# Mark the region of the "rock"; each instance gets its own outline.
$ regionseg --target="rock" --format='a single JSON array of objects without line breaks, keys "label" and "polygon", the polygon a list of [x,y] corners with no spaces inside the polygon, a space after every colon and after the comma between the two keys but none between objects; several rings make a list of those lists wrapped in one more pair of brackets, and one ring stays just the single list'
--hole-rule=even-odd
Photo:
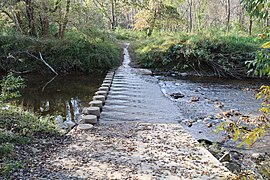
[{"label": "rock", "polygon": [[213,144],[213,142],[209,140],[205,139],[199,139],[198,142],[204,144],[209,145],[209,146]]},{"label": "rock", "polygon": [[261,153],[255,153],[251,154],[251,157],[256,160],[263,161],[264,159],[264,155]]},{"label": "rock", "polygon": [[189,74],[186,73],[181,73],[178,75],[185,77]]},{"label": "rock", "polygon": [[193,125],[191,121],[189,121],[185,124],[189,127],[193,127],[191,126]]},{"label": "rock", "polygon": [[221,162],[229,162],[231,159],[230,153],[226,152],[219,160]]},{"label": "rock", "polygon": [[79,129],[77,130],[88,130],[93,128],[94,126],[90,124],[79,124],[77,128]]},{"label": "rock", "polygon": [[82,121],[83,123],[81,124],[87,123],[85,124],[89,123],[92,124],[96,124],[97,122],[97,116],[93,115],[85,115],[83,116],[82,117]]},{"label": "rock", "polygon": [[40,152],[42,151],[36,148],[32,147],[31,148],[32,152],[35,154]]},{"label": "rock", "polygon": [[230,152],[231,159],[236,160],[238,160],[243,159],[244,155],[241,153],[237,151],[233,150],[231,151]]},{"label": "rock", "polygon": [[180,84],[179,83],[175,83],[176,86],[180,86]]},{"label": "rock", "polygon": [[231,172],[236,173],[240,172],[241,170],[241,165],[237,164],[239,163],[233,162],[223,162],[222,164],[230,170]]},{"label": "rock", "polygon": [[174,93],[170,94],[171,97],[175,99],[183,98],[185,95],[181,93],[177,92],[179,93]]},{"label": "rock", "polygon": [[196,96],[192,97],[191,96],[190,102],[195,102],[199,101],[199,97],[194,97]]},{"label": "rock", "polygon": [[208,123],[207,126],[209,128],[213,127],[212,126],[212,123]]},{"label": "rock", "polygon": [[224,107],[224,104],[221,102],[217,101],[213,104],[215,104],[215,107],[220,108]]},{"label": "rock", "polygon": [[95,116],[100,117],[100,108],[98,107],[86,107],[88,108],[84,108],[82,112],[84,115],[97,115]]}]

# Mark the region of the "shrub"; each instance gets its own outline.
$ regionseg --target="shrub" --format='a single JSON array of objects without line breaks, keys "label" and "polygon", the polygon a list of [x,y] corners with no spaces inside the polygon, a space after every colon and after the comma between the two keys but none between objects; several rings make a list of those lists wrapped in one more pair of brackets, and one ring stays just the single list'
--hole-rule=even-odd
[{"label": "shrub", "polygon": [[196,35],[188,36],[184,34],[172,34],[174,35],[154,36],[139,43],[135,43],[135,47],[138,61],[144,66],[155,69],[159,69],[183,71],[188,69],[200,72],[213,72],[218,76],[230,76],[239,78],[240,77],[246,76],[246,69],[245,62],[254,59],[258,48],[257,44],[261,42],[252,37],[240,36],[235,36],[231,35],[227,36],[215,35]]}]

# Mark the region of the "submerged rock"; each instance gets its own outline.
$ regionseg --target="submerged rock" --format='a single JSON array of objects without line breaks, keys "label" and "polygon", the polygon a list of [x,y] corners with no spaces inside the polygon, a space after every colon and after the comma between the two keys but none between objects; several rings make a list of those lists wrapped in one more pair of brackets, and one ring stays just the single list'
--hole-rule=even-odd
[{"label": "submerged rock", "polygon": [[228,152],[227,152],[218,160],[221,162],[229,162],[231,159],[230,153]]},{"label": "submerged rock", "polygon": [[235,162],[223,162],[222,164],[230,170],[231,172],[236,173],[241,172],[241,165]]},{"label": "submerged rock", "polygon": [[181,93],[177,92],[179,93],[173,93],[169,95],[172,97],[172,98],[177,99],[185,97],[185,95]]}]

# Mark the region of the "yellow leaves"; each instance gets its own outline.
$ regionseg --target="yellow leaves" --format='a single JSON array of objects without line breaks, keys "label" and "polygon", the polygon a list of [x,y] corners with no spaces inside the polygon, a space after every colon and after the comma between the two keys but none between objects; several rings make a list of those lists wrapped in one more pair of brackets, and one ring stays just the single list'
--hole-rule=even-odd
[{"label": "yellow leaves", "polygon": [[261,38],[259,39],[265,39],[266,37],[266,35],[264,34],[259,34],[257,35]]},{"label": "yellow leaves", "polygon": [[242,142],[238,145],[241,146],[244,144],[245,144],[249,147],[255,143],[259,137],[263,136],[265,133],[265,128],[263,127],[259,127],[255,129],[248,133],[246,133],[244,137]]},{"label": "yellow leaves", "polygon": [[150,12],[146,10],[141,10],[143,11],[139,11],[135,16],[135,19],[134,30],[144,30],[150,27]]},{"label": "yellow leaves", "polygon": [[259,110],[263,113],[268,114],[269,110],[267,107],[263,107]]},{"label": "yellow leaves", "polygon": [[260,47],[264,49],[270,48],[270,41],[265,43]]}]

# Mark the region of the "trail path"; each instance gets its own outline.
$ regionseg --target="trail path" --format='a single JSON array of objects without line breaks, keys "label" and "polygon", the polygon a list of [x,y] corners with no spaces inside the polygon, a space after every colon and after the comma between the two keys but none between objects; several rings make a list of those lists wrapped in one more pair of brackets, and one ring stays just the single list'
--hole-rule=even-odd
[{"label": "trail path", "polygon": [[[41,170],[36,169],[38,177],[64,179],[140,179],[144,180],[149,179],[170,179],[174,180],[181,179],[228,179],[232,174],[224,167],[205,149],[178,124],[177,121],[181,114],[179,113],[176,105],[163,95],[155,79],[145,78],[143,75],[146,71],[131,68],[129,65],[130,60],[127,48],[125,48],[123,65],[116,70],[116,73],[110,93],[102,112],[99,125],[88,131],[75,130],[70,133],[71,138],[66,140],[63,147],[57,151],[52,153],[45,161],[46,167],[41,166]],[[35,178],[35,173],[30,176]]]}]

